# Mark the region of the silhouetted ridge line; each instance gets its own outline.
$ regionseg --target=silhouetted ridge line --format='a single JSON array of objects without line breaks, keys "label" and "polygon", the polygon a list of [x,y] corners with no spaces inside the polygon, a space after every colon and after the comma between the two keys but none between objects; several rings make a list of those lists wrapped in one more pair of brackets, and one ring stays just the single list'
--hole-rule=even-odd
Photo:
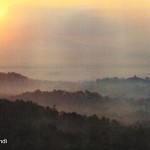
[{"label": "silhouetted ridge line", "polygon": [[92,115],[88,117],[85,115],[81,115],[75,112],[65,113],[67,112],[60,112],[54,108],[48,107],[49,106],[44,107],[30,101],[24,101],[20,100],[12,101],[0,99],[0,136],[8,139],[9,143],[6,145],[2,145],[4,150],[51,150],[113,150],[150,150],[149,138],[150,132],[150,127],[143,124],[136,123],[135,125],[126,126],[122,124],[115,120],[111,120],[105,117],[99,118],[95,115]]},{"label": "silhouetted ridge line", "polygon": [[7,81],[12,80],[26,80],[29,78],[27,77],[17,73],[13,72],[4,73],[0,72],[0,80],[9,80]]}]

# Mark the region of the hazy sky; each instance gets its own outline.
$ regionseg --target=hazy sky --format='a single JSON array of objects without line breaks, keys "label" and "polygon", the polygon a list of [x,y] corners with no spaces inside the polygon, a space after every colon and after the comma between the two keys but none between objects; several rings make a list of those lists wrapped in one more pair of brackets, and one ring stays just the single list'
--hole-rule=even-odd
[{"label": "hazy sky", "polygon": [[35,78],[54,80],[83,80],[96,79],[96,78],[117,76],[122,77],[130,76],[136,74],[139,76],[150,76],[150,28],[150,0],[12,0],[0,0],[0,71],[16,71]]}]

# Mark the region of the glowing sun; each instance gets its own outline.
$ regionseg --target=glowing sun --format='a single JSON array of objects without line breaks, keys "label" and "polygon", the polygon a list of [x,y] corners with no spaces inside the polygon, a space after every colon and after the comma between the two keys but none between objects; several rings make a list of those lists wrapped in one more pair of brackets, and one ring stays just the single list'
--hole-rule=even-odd
[{"label": "glowing sun", "polygon": [[0,7],[0,16],[4,16],[7,12],[8,11],[8,7]]}]

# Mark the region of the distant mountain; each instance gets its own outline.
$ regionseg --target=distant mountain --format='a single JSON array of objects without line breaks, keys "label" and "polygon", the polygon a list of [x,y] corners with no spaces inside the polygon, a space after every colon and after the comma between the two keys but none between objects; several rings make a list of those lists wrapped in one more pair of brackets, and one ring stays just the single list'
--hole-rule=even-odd
[{"label": "distant mountain", "polygon": [[126,82],[127,81],[132,82],[148,82],[144,79],[140,78],[135,75],[134,77],[127,78]]},{"label": "distant mountain", "polygon": [[12,72],[7,72],[9,73],[0,73],[0,95],[2,98],[8,95],[14,95],[22,93],[28,91],[34,91],[38,89],[42,90],[43,91],[51,91],[55,89],[63,90],[68,91],[83,91],[87,90],[92,92],[96,92],[104,96],[109,96],[117,98],[130,98],[134,99],[149,98],[150,96],[150,79],[149,77],[143,78],[145,79],[135,76],[128,78],[120,78],[116,77],[110,78],[98,79],[95,81],[72,82],[62,81],[51,81],[35,80],[20,74]]},{"label": "distant mountain", "polygon": [[80,91],[74,92],[70,92],[59,90],[54,90],[50,92],[46,91],[43,91],[37,90],[33,92],[26,92],[22,94],[16,96],[8,97],[13,100],[20,99],[27,100],[31,100],[41,105],[47,106],[47,105],[52,107],[57,107],[57,109],[62,111],[63,110],[70,112],[74,111],[79,112],[83,114],[93,114],[94,112],[96,113],[99,108],[100,110],[100,105],[103,105],[107,100],[99,94],[97,93],[93,93],[89,91],[84,91],[86,92]]},{"label": "distant mountain", "polygon": [[132,122],[140,120],[145,121],[150,121],[149,117],[150,113],[150,78],[146,77],[145,79],[135,76],[128,78],[120,78],[116,77],[112,78],[98,79],[95,81],[73,82],[53,81],[49,81],[35,80],[17,73],[11,72],[7,73],[0,73],[0,94],[1,98],[7,98],[12,100],[21,99],[26,100],[30,100],[44,106],[48,105],[61,111],[71,112],[74,111],[81,114],[86,115],[96,114],[100,117],[104,116],[122,121],[128,122]]},{"label": "distant mountain", "polygon": [[37,90],[33,92],[26,92],[22,94],[15,96],[8,97],[8,99],[14,100],[18,99],[19,100],[23,100],[27,101],[30,100],[41,105],[45,106],[49,106],[59,110],[60,111],[72,112],[74,111],[83,115],[89,115],[96,114],[100,117],[104,116],[108,117],[112,119],[116,119],[120,121],[127,122],[146,121],[150,121],[149,117],[150,113],[150,99],[142,99],[138,100],[121,98],[104,97],[102,96],[98,93],[87,91],[87,90],[83,92],[84,91],[71,92],[59,90],[47,91],[43,91]]},{"label": "distant mountain", "polygon": [[135,76],[127,78],[121,78],[115,77],[111,78],[97,79],[96,82],[133,82],[131,81],[138,82],[150,82],[150,78],[149,77],[145,77],[145,79],[138,77],[135,75]]},{"label": "distant mountain", "polygon": [[25,92],[26,91],[35,91],[36,89],[47,90],[59,89],[72,91],[73,90],[77,90],[77,84],[72,82],[54,81],[48,81],[38,80],[32,79],[23,75],[13,72],[10,72],[6,73],[0,73],[0,96],[1,98],[6,96],[9,95],[14,95]]},{"label": "distant mountain", "polygon": [[17,73],[13,72],[4,73],[0,72],[0,80],[3,81],[13,81],[22,80],[26,80],[29,78],[27,77]]},{"label": "distant mountain", "polygon": [[95,81],[89,82],[85,82],[81,85],[83,86],[82,89],[86,89],[91,91],[100,93],[104,96],[108,96],[107,95],[114,97],[131,98],[137,99],[144,98],[149,98],[150,96],[150,78],[148,77],[145,78],[145,79],[137,77],[138,76],[132,76],[134,77],[126,78],[120,78],[116,77],[112,78],[98,79]]}]

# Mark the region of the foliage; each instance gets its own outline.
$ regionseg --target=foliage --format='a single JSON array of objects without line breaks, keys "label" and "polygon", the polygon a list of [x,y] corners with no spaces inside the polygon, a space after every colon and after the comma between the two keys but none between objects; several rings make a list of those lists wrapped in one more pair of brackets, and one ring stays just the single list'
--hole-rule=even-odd
[{"label": "foliage", "polygon": [[150,134],[150,128],[138,124],[130,126],[126,126],[121,124],[115,120],[110,120],[104,117],[100,119],[95,115],[91,116],[85,116],[78,114],[74,112],[70,113],[62,112],[58,112],[54,106],[53,108],[40,106],[30,101],[24,101],[20,100],[12,101],[6,100],[2,99],[4,100],[0,100],[0,139],[8,138],[8,145],[0,145],[3,146],[3,149],[14,150],[149,150],[150,148],[149,140]]}]

